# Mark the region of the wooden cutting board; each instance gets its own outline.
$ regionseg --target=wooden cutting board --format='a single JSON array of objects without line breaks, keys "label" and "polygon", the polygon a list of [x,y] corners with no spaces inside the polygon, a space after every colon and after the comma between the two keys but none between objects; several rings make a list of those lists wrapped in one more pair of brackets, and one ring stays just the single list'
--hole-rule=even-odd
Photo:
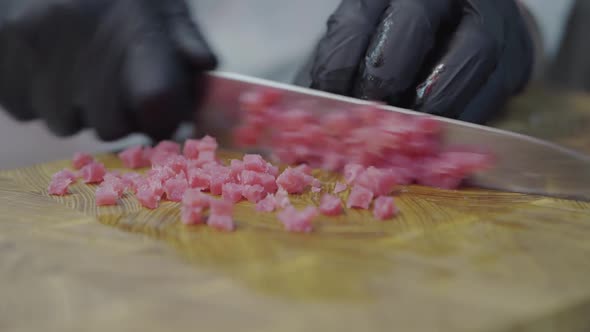
[{"label": "wooden cutting board", "polygon": [[[313,235],[286,234],[272,214],[256,213],[250,203],[241,203],[236,210],[237,232],[225,235],[204,227],[187,227],[180,224],[178,204],[166,203],[155,212],[141,208],[133,197],[125,197],[117,207],[95,207],[92,186],[74,185],[72,195],[64,198],[48,197],[46,190],[51,174],[70,164],[66,160],[0,173],[0,331],[99,331],[114,330],[169,331],[541,331],[588,331],[590,327],[590,203],[480,190],[446,191],[417,187],[403,188],[396,199],[402,214],[392,222],[376,222],[368,212],[348,211],[345,217],[319,219]],[[317,203],[318,194],[309,194],[293,201],[297,205]],[[113,155],[100,158],[110,168],[121,167]],[[336,177],[321,173],[322,180],[333,183]]]}]

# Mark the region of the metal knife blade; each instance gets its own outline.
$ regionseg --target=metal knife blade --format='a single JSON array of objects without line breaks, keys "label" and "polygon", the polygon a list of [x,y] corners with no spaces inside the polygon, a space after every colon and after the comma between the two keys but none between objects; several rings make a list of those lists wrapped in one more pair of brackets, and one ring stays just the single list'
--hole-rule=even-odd
[{"label": "metal knife blade", "polygon": [[[443,125],[445,133],[445,145],[468,145],[484,147],[493,153],[497,160],[494,168],[476,175],[470,180],[470,184],[483,188],[514,192],[583,200],[590,200],[590,156],[574,151],[552,143],[531,137],[497,129],[440,117],[436,117]],[[346,109],[356,105],[370,104],[370,102],[314,90],[231,73],[219,72],[210,72],[205,75],[208,82],[206,99],[198,110],[197,131],[215,136],[222,146],[233,147],[229,136],[232,128],[239,124],[239,98],[241,94],[259,88],[280,90],[286,102],[292,101],[313,103],[313,109],[327,110]],[[384,110],[413,115],[421,114],[413,111],[389,106],[379,106]]]}]

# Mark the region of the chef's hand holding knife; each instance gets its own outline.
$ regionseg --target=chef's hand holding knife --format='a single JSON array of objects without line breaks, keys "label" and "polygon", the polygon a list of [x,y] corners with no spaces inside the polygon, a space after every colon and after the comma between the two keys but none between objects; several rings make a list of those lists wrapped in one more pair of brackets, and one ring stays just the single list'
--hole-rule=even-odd
[{"label": "chef's hand holding knife", "polygon": [[530,17],[526,9],[514,0],[343,0],[329,19],[326,33],[318,44],[308,67],[308,75],[301,75],[300,84],[330,92],[383,102],[424,112],[479,123],[485,122],[495,115],[505,101],[524,87],[531,75],[534,59],[534,53]]},{"label": "chef's hand holding knife", "polygon": [[53,133],[59,136],[70,136],[85,128],[93,128],[101,140],[114,140],[135,132],[144,133],[156,140],[171,137],[181,121],[189,116],[197,99],[198,73],[215,68],[216,60],[191,17],[185,0],[1,0],[0,5],[0,103],[19,120],[42,119]]}]

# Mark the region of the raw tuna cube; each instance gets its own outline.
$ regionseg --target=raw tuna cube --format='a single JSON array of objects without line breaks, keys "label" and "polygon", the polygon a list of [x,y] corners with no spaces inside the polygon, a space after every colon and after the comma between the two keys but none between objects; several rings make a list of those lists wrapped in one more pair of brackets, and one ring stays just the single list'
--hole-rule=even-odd
[{"label": "raw tuna cube", "polygon": [[245,169],[243,161],[235,159],[230,160],[230,177],[232,181],[236,182],[240,182],[240,176],[242,172]]},{"label": "raw tuna cube", "polygon": [[359,164],[348,164],[344,166],[344,175],[345,181],[349,184],[353,184],[356,180],[359,175],[363,173],[365,169],[366,168]]},{"label": "raw tuna cube", "polygon": [[362,186],[372,191],[375,196],[386,195],[390,194],[396,186],[396,181],[394,173],[385,170],[381,170],[371,166],[365,171],[359,175],[354,183],[358,185]]},{"label": "raw tuna cube", "polygon": [[52,176],[52,179],[67,179],[71,180],[72,183],[76,181],[77,179],[76,175],[74,173],[67,169],[64,169],[56,173]]},{"label": "raw tuna cube", "polygon": [[222,198],[225,200],[230,201],[233,203],[237,203],[242,200],[242,193],[244,189],[244,186],[239,184],[233,183],[224,183],[222,187]]},{"label": "raw tuna cube", "polygon": [[142,146],[134,146],[124,150],[124,151],[118,154],[119,159],[120,159],[125,167],[133,169],[141,168],[150,166],[150,159],[146,158],[146,154]]},{"label": "raw tuna cube", "polygon": [[68,188],[75,180],[75,175],[70,171],[65,169],[58,172],[53,175],[48,188],[48,193],[51,195],[68,195]]},{"label": "raw tuna cube", "polygon": [[311,221],[318,215],[318,210],[314,207],[308,207],[301,211],[297,211],[294,207],[290,206],[278,213],[277,217],[283,224],[286,230],[290,232],[310,233],[313,229]]},{"label": "raw tuna cube", "polygon": [[224,215],[231,216],[233,213],[233,203],[229,201],[227,201],[223,199],[211,199],[210,202],[210,206],[211,214],[220,215]]},{"label": "raw tuna cube", "polygon": [[211,177],[209,190],[211,194],[216,195],[221,195],[222,193],[222,188],[223,184],[230,182],[229,172],[225,174],[221,173],[214,173]]},{"label": "raw tuna cube", "polygon": [[209,190],[211,181],[211,175],[201,169],[195,168],[197,169],[190,169],[188,172],[188,176],[189,186],[192,188],[199,188],[205,190]]},{"label": "raw tuna cube", "polygon": [[217,150],[218,146],[216,139],[208,135],[199,140],[199,146],[198,148],[200,152],[207,151],[213,151]]},{"label": "raw tuna cube", "polygon": [[227,232],[231,232],[235,230],[235,226],[232,217],[228,215],[223,215],[211,214],[208,219],[207,223],[209,227],[211,227],[219,231]]},{"label": "raw tuna cube", "polygon": [[161,194],[159,194],[152,188],[148,185],[143,185],[137,188],[136,197],[142,206],[151,209],[156,209],[158,206],[161,199]]},{"label": "raw tuna cube", "polygon": [[347,202],[347,207],[352,208],[369,209],[371,203],[374,195],[371,191],[361,186],[356,185],[353,186]]},{"label": "raw tuna cube", "polygon": [[94,159],[91,155],[84,153],[75,153],[73,157],[72,164],[73,167],[78,170],[94,161]]},{"label": "raw tuna cube", "polygon": [[185,191],[183,196],[182,203],[183,206],[196,207],[204,209],[208,208],[210,204],[211,198],[207,195],[196,189],[189,189]]},{"label": "raw tuna cube", "polygon": [[342,203],[339,197],[332,195],[328,194],[324,194],[321,199],[319,209],[321,213],[327,216],[339,216],[342,212]]},{"label": "raw tuna cube", "polygon": [[181,209],[181,220],[183,224],[187,225],[191,225],[202,224],[203,222],[203,215],[202,208],[198,207],[186,206],[182,206]]},{"label": "raw tuna cube", "polygon": [[258,202],[256,206],[256,210],[262,212],[272,212],[275,210],[276,206],[276,199],[273,194],[269,194],[263,199]]},{"label": "raw tuna cube", "polygon": [[187,161],[185,157],[181,155],[173,155],[163,164],[167,167],[170,168],[173,172],[177,174],[182,172],[185,173],[187,172]]},{"label": "raw tuna cube", "polygon": [[242,194],[249,202],[253,203],[257,203],[261,200],[266,196],[266,193],[263,187],[259,185],[244,185],[243,187]]},{"label": "raw tuna cube", "polygon": [[99,206],[116,205],[117,200],[120,196],[118,192],[110,185],[104,183],[97,188],[95,195],[96,204]]},{"label": "raw tuna cube", "polygon": [[188,188],[188,183],[185,177],[181,175],[177,176],[177,177],[167,180],[164,185],[164,189],[166,194],[166,197],[169,201],[178,202],[182,201],[184,194]]},{"label": "raw tuna cube", "polygon": [[155,153],[164,152],[169,153],[167,154],[179,155],[181,151],[181,147],[180,144],[172,141],[166,140],[160,142],[154,147],[154,151]]},{"label": "raw tuna cube", "polygon": [[159,181],[162,185],[168,180],[172,178],[176,177],[177,173],[173,170],[167,166],[153,166],[153,169],[147,172],[147,178],[154,181]]},{"label": "raw tuna cube", "polygon": [[167,151],[158,150],[154,150],[150,157],[150,164],[153,166],[162,166],[166,165],[166,164],[171,157],[175,156],[176,155]]},{"label": "raw tuna cube", "polygon": [[246,154],[243,158],[243,162],[245,170],[249,170],[257,172],[268,172],[270,165],[263,159],[261,155],[253,154]]},{"label": "raw tuna cube", "polygon": [[184,145],[183,154],[186,158],[191,159],[198,159],[199,155],[200,141],[198,140],[193,139],[189,139],[185,141]]},{"label": "raw tuna cube", "polygon": [[275,204],[277,208],[279,208],[283,209],[289,206],[291,206],[291,204],[288,193],[283,189],[279,189],[275,195]]},{"label": "raw tuna cube", "polygon": [[106,170],[103,164],[99,162],[92,162],[82,168],[80,172],[83,179],[85,183],[99,183],[103,181],[103,178],[106,173]]},{"label": "raw tuna cube", "polygon": [[321,187],[312,187],[311,190],[312,191],[310,192],[317,193],[321,192]]},{"label": "raw tuna cube", "polygon": [[298,170],[289,167],[277,178],[276,182],[280,188],[285,189],[288,193],[293,194],[299,194],[303,192],[307,186],[309,186],[314,178]]},{"label": "raw tuna cube", "polygon": [[264,173],[258,173],[254,171],[248,170],[243,170],[239,177],[241,183],[245,185],[259,185],[263,186],[266,192],[274,193],[278,188],[277,183],[275,179],[272,175]]},{"label": "raw tuna cube", "polygon": [[215,151],[201,151],[197,160],[201,163],[214,162],[216,162],[216,155]]},{"label": "raw tuna cube", "polygon": [[333,193],[336,194],[340,193],[346,190],[347,190],[348,186],[346,184],[339,182],[337,182],[334,189]]},{"label": "raw tuna cube", "polygon": [[138,183],[139,183],[144,179],[141,175],[137,173],[131,172],[132,173],[127,173],[122,175],[121,180],[124,186],[130,191],[135,193]]},{"label": "raw tuna cube", "polygon": [[380,196],[374,200],[373,214],[376,219],[382,220],[386,220],[392,218],[397,213],[397,209],[394,203],[393,197],[385,196]]},{"label": "raw tuna cube", "polygon": [[119,177],[112,174],[113,173],[108,173],[104,176],[102,185],[107,186],[108,186],[117,193],[118,196],[121,197],[126,188],[126,186],[124,182]]}]

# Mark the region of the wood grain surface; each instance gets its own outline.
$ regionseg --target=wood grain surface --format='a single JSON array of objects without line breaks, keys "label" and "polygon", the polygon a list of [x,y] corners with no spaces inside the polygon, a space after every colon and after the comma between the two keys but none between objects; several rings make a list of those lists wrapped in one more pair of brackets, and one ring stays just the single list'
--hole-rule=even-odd
[{"label": "wood grain surface", "polygon": [[[63,161],[0,173],[0,331],[402,331],[589,331],[590,323],[590,204],[586,203],[515,194],[478,190],[444,191],[414,186],[401,189],[396,198],[402,214],[392,222],[376,222],[368,212],[350,211],[340,218],[321,218],[315,223],[316,231],[311,235],[286,234],[272,214],[257,213],[250,203],[240,203],[236,209],[237,232],[226,235],[207,228],[181,226],[177,203],[166,203],[153,212],[140,207],[134,197],[125,197],[117,207],[95,207],[92,186],[74,185],[70,197],[49,197],[46,190],[51,174],[70,165]],[[294,200],[295,206],[318,202],[318,194],[308,194]],[[99,157],[110,169],[122,166],[112,155]],[[335,176],[317,173],[324,180],[334,184]]]}]

